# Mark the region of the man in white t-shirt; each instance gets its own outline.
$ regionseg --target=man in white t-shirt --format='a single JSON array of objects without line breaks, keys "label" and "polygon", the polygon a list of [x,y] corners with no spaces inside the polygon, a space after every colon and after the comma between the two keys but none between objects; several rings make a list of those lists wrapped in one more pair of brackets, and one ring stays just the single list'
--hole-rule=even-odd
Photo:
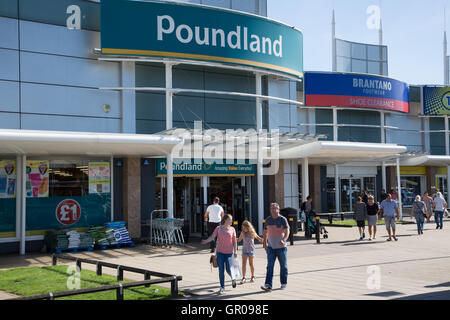
[{"label": "man in white t-shirt", "polygon": [[436,229],[443,229],[443,216],[447,206],[447,203],[444,198],[441,192],[437,191],[436,196],[433,201],[434,201],[435,220],[436,224]]},{"label": "man in white t-shirt", "polygon": [[[219,205],[220,199],[217,197],[215,197],[212,205],[208,206],[204,216],[205,221],[208,222],[208,232],[209,236],[211,236],[216,228],[218,226],[219,226],[224,215],[224,211],[222,207],[222,206]],[[210,244],[211,252],[214,252],[215,250],[216,245],[216,241],[211,241]]]}]

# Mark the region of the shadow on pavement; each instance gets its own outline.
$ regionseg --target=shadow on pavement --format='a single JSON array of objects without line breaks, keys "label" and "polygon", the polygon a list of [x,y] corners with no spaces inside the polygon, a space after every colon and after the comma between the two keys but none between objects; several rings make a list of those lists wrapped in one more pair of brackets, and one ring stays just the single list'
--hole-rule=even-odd
[{"label": "shadow on pavement", "polygon": [[426,288],[435,288],[446,287],[450,287],[450,282],[445,282],[447,283],[443,283],[436,285],[430,285],[424,287]]},{"label": "shadow on pavement", "polygon": [[365,296],[382,297],[391,297],[400,295],[404,295],[404,294],[399,292],[393,291],[389,291],[385,292],[375,293],[369,294],[365,294]]},{"label": "shadow on pavement", "polygon": [[444,291],[434,292],[422,294],[414,295],[393,299],[394,300],[450,300],[450,290],[446,290]]}]

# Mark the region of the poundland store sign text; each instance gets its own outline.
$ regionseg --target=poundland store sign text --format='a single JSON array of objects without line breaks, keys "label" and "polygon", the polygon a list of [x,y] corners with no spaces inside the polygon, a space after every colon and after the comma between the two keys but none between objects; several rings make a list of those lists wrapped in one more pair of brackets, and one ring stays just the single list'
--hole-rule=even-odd
[{"label": "poundland store sign text", "polygon": [[101,38],[102,54],[165,57],[209,61],[238,64],[274,70],[301,77],[303,73],[302,33],[295,29],[265,18],[231,11],[192,5],[155,2],[148,2],[121,0],[103,0],[101,4]]}]

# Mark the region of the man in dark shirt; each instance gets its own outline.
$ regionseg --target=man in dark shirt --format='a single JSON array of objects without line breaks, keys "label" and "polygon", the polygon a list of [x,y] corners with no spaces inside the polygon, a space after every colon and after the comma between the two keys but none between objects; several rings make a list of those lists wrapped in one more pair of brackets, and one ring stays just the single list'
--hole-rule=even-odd
[{"label": "man in dark shirt", "polygon": [[382,201],[386,200],[387,196],[385,189],[382,189],[381,192],[379,199],[379,203],[384,202]]}]

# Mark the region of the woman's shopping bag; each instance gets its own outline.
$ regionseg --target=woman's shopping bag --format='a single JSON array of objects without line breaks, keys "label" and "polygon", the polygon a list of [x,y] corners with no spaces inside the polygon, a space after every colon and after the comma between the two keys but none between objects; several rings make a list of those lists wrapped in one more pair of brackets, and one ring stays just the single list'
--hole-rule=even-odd
[{"label": "woman's shopping bag", "polygon": [[232,264],[230,268],[232,279],[237,279],[241,277],[241,273],[240,266],[238,260],[239,259],[233,258],[233,260]]}]

